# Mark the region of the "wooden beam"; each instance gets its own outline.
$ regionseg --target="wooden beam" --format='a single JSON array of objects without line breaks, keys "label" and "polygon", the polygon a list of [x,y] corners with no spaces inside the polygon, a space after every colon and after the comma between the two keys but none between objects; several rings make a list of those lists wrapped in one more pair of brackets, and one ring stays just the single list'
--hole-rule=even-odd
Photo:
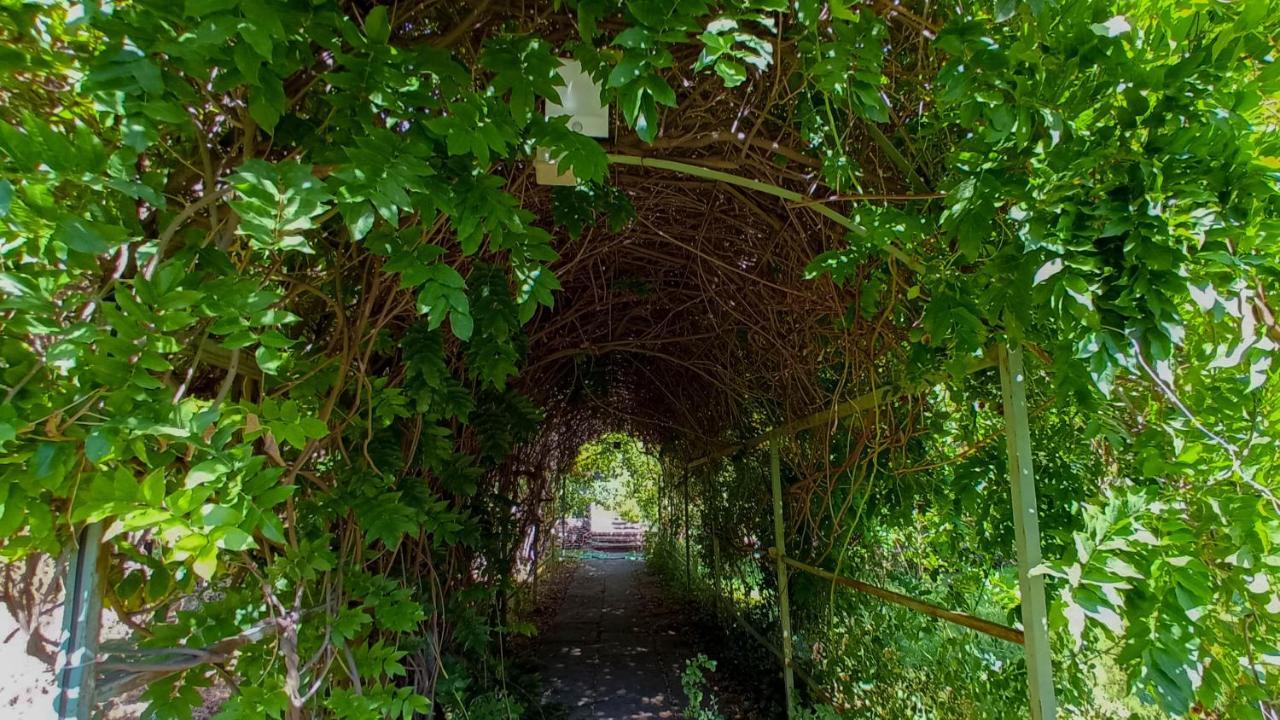
[{"label": "wooden beam", "polygon": [[1017,344],[999,348],[999,366],[1002,384],[1008,455],[1008,469],[1011,486],[1018,571],[1025,639],[1024,643],[1029,691],[1031,720],[1053,720],[1056,716],[1056,697],[1053,685],[1051,654],[1048,636],[1047,608],[1043,577],[1031,572],[1041,561],[1038,516],[1026,396],[1026,375],[1023,365],[1022,350]]}]

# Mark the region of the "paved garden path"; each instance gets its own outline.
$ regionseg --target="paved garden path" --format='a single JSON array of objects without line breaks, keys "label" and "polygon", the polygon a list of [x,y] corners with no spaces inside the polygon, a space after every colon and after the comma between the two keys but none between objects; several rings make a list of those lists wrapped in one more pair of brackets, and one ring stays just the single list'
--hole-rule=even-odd
[{"label": "paved garden path", "polygon": [[640,561],[617,558],[584,560],[575,573],[554,621],[542,637],[540,654],[548,690],[545,702],[566,708],[568,720],[645,720],[655,718],[680,718],[684,700],[679,678],[686,660],[698,652],[678,611],[663,599],[662,592]]}]

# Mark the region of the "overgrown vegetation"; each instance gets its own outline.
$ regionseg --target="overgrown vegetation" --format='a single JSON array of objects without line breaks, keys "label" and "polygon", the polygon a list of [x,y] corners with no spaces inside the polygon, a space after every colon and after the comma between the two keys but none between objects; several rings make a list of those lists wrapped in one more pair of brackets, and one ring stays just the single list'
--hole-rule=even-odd
[{"label": "overgrown vegetation", "polygon": [[681,684],[688,702],[684,711],[691,720],[724,720],[718,709],[716,699],[708,687],[705,672],[715,672],[717,662],[699,653],[699,655],[686,661],[681,677]]},{"label": "overgrown vegetation", "polygon": [[625,520],[649,525],[656,520],[657,490],[661,472],[661,462],[646,450],[643,442],[621,433],[608,433],[583,446],[574,464],[559,480],[562,486],[562,500],[557,511],[564,517],[585,517],[590,505],[595,504],[616,513]]},{"label": "overgrown vegetation", "polygon": [[[127,0],[110,4],[0,0],[0,554],[10,563],[63,552],[86,523],[106,523],[104,598],[150,648],[203,647],[258,626],[269,629],[222,664],[148,669],[148,718],[189,718],[201,687],[232,677],[236,687],[220,718],[517,717],[531,704],[505,673],[510,603],[531,545],[546,542],[562,478],[595,471],[572,463],[583,443],[623,430],[663,457],[672,478],[683,463],[835,402],[880,392],[871,411],[789,440],[784,452],[792,551],[810,562],[1011,622],[1017,617],[997,381],[982,357],[1003,341],[1027,347],[1058,681],[1066,715],[1148,712],[1207,718],[1261,717],[1280,690],[1278,393],[1271,362],[1280,333],[1270,300],[1280,281],[1280,7],[1272,0],[996,0],[969,5],[801,0],[572,0],[521,5],[351,1]],[[1019,654],[797,581],[798,644],[830,701],[852,716],[998,717],[1022,714],[1025,672]],[[725,556],[724,595],[761,628],[772,622],[771,580],[759,552],[773,541],[759,457],[738,456],[692,480],[696,555],[710,568],[713,536]],[[609,148],[540,111],[558,92],[557,57],[573,57],[598,79],[618,118]],[[530,188],[529,163],[542,147],[579,183],[552,193]],[[644,166],[637,154],[675,156],[677,166]],[[634,512],[665,514],[643,495]]]}]

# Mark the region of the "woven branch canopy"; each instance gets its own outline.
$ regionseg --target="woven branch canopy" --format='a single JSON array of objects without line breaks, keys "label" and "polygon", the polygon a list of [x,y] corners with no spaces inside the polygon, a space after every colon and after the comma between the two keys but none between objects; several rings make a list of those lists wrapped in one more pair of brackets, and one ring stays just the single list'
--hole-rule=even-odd
[{"label": "woven branch canopy", "polygon": [[[645,145],[615,115],[614,137],[603,142],[613,158],[608,179],[632,204],[635,216],[614,226],[603,220],[571,238],[563,229],[557,235],[561,258],[550,266],[562,284],[554,309],[540,312],[528,327],[528,359],[517,386],[548,412],[541,447],[552,467],[562,467],[581,444],[605,432],[622,430],[674,451],[687,462],[791,419],[811,414],[870,391],[894,377],[906,331],[903,317],[892,307],[868,314],[849,311],[861,304],[860,282],[833,283],[829,276],[809,271],[813,259],[825,252],[871,242],[831,217],[861,203],[919,205],[938,201],[942,194],[918,191],[920,177],[903,173],[863,128],[853,123],[844,135],[859,168],[862,193],[843,195],[823,181],[822,160],[811,154],[794,118],[785,117],[781,83],[761,81],[726,90],[718,78],[679,70],[692,65],[693,49],[669,79],[680,95],[679,108],[664,112],[658,139]],[[541,217],[554,217],[552,194],[566,191],[536,185],[531,167],[523,165],[510,173],[510,190]],[[886,271],[906,287],[911,271],[905,263],[869,250],[874,257],[860,272]],[[919,30],[901,27],[905,42],[918,42]],[[880,419],[893,425],[891,412]]]}]

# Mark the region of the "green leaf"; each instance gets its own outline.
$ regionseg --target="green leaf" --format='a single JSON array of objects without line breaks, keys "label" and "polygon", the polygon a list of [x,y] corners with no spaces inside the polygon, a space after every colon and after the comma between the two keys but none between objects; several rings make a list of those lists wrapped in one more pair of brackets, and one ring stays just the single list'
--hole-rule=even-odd
[{"label": "green leaf", "polygon": [[364,25],[365,34],[372,43],[383,45],[388,43],[390,36],[390,30],[387,6],[379,5],[369,11],[365,18]]},{"label": "green leaf", "polygon": [[263,537],[277,544],[284,544],[286,541],[283,524],[276,516],[269,514],[264,514],[259,529]]},{"label": "green leaf", "polygon": [[722,59],[716,62],[715,69],[716,73],[722,78],[726,87],[736,87],[745,81],[747,77],[745,68],[742,64],[732,60],[726,59]]},{"label": "green leaf", "polygon": [[169,520],[173,514],[161,508],[148,508],[127,513],[120,518],[120,523],[118,527],[121,532],[129,532],[140,529],[154,527],[160,523]]},{"label": "green leaf", "polygon": [[37,447],[32,465],[34,476],[38,479],[52,479],[60,477],[61,465],[60,459],[61,453],[61,446],[55,443],[47,442],[41,442]]},{"label": "green leaf", "polygon": [[1064,261],[1060,258],[1053,258],[1040,267],[1036,272],[1033,279],[1033,285],[1038,285],[1047,280],[1062,270],[1065,266]]},{"label": "green leaf", "polygon": [[[655,73],[651,73],[646,75],[643,81],[645,87],[656,103],[670,107],[677,107],[677,97],[674,90],[670,86],[663,78]],[[743,73],[745,79],[745,72],[738,63],[734,63]]]},{"label": "green leaf", "polygon": [[141,572],[137,570],[133,570],[126,575],[114,588],[116,596],[127,600],[131,599],[142,590],[143,580],[143,576]]},{"label": "green leaf", "polygon": [[142,498],[149,505],[155,507],[159,507],[163,502],[165,496],[166,486],[166,480],[163,468],[156,468],[150,472],[144,480],[142,486]]},{"label": "green leaf", "polygon": [[268,133],[272,132],[280,119],[282,113],[270,99],[267,94],[259,89],[251,91],[249,102],[249,112],[254,121]]},{"label": "green leaf", "polygon": [[635,113],[634,127],[639,137],[646,143],[650,143],[657,137],[659,116],[653,96],[646,90],[638,94],[638,102]]},{"label": "green leaf", "polygon": [[198,464],[189,471],[184,482],[184,488],[192,488],[222,478],[230,471],[230,467],[224,462],[220,460],[210,460]]},{"label": "green leaf", "polygon": [[288,37],[276,2],[242,2],[240,7],[246,19],[239,26],[240,35],[252,46],[255,52],[268,62],[272,60],[274,48],[277,41]]},{"label": "green leaf", "polygon": [[[259,66],[259,84],[250,88],[249,99],[249,112],[252,118],[268,133],[274,132],[276,126],[288,107],[288,103],[283,84],[283,80],[270,71],[271,65]],[[257,159],[249,162],[263,162]]]},{"label": "green leaf", "polygon": [[89,462],[96,464],[101,463],[104,458],[111,454],[111,440],[104,435],[100,430],[94,430],[88,437],[84,439],[84,456],[89,459]]},{"label": "green leaf", "polygon": [[237,193],[238,199],[230,203],[241,218],[237,233],[250,237],[253,245],[258,248],[312,252],[304,233],[315,228],[314,219],[327,211],[332,198],[324,184],[313,176],[311,166],[293,162],[274,164],[255,159],[244,163],[230,180]]},{"label": "green leaf", "polygon": [[148,602],[156,602],[165,596],[172,585],[172,577],[166,568],[162,564],[152,570],[145,587],[145,596]]},{"label": "green leaf", "polygon": [[184,7],[184,15],[187,17],[201,17],[228,10],[235,8],[240,4],[240,0],[186,0]]},{"label": "green leaf", "polygon": [[271,61],[274,44],[271,33],[268,29],[254,22],[244,22],[240,28],[240,35],[249,46],[262,58],[267,61]]},{"label": "green leaf", "polygon": [[856,20],[857,16],[849,7],[845,0],[833,0],[829,5],[831,16],[838,19],[845,20]]},{"label": "green leaf", "polygon": [[104,231],[103,226],[80,218],[68,218],[59,223],[53,235],[53,239],[64,244],[70,249],[77,252],[96,255],[105,253],[111,249],[112,245]]},{"label": "green leaf", "polygon": [[455,336],[464,341],[470,340],[474,329],[474,322],[470,314],[455,309],[449,314],[451,328]]},{"label": "green leaf", "polygon": [[217,538],[216,543],[216,547],[232,551],[241,551],[258,547],[251,536],[238,528],[234,527],[226,527],[216,533]]},{"label": "green leaf", "polygon": [[507,36],[492,39],[486,42],[479,59],[482,65],[495,73],[490,85],[499,96],[509,93],[510,115],[521,127],[532,118],[535,96],[559,102],[560,96],[556,86],[562,82],[557,71],[562,62],[551,52],[551,45],[547,41],[531,37],[517,37]]},{"label": "green leaf", "polygon": [[259,71],[263,63],[263,58],[247,43],[237,43],[234,47],[232,52],[236,67],[244,78],[246,83],[252,86],[259,84]]},{"label": "green leaf", "polygon": [[242,514],[230,507],[209,503],[200,508],[200,520],[202,525],[211,528],[223,526],[234,526],[240,523],[243,518]]},{"label": "green leaf", "polygon": [[195,573],[206,581],[211,580],[214,575],[217,571],[218,563],[218,547],[213,544],[207,544],[195,557],[192,563],[192,568]]},{"label": "green leaf", "polygon": [[417,532],[419,526],[412,509],[398,502],[399,493],[387,493],[373,503],[357,509],[357,516],[361,525],[365,530],[365,542],[370,545],[380,540],[388,550],[394,550],[399,544],[405,534]]},{"label": "green leaf", "polygon": [[640,77],[646,64],[644,58],[639,56],[626,55],[611,71],[606,81],[606,86],[610,88],[617,88],[626,86]]},{"label": "green leaf", "polygon": [[535,132],[538,145],[546,151],[551,160],[557,163],[558,167],[570,170],[578,183],[601,183],[605,178],[608,166],[608,156],[597,140],[573,131],[566,127],[564,118],[557,118],[549,121],[539,122]]},{"label": "green leaf", "polygon": [[282,366],[289,359],[289,353],[265,345],[258,347],[255,353],[255,360],[257,365],[262,372],[271,375],[277,374]]},{"label": "green leaf", "polygon": [[11,210],[13,193],[13,185],[7,180],[0,180],[0,219],[8,216]]}]

